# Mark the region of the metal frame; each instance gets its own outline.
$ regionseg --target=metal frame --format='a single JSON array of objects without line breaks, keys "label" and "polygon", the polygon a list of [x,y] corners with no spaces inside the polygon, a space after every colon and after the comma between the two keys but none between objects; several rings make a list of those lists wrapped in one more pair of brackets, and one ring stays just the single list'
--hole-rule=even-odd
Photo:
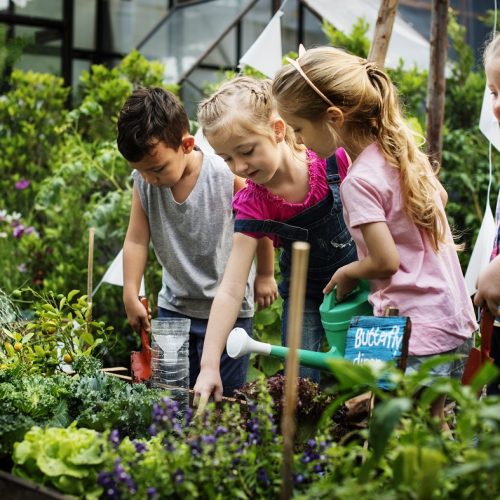
[{"label": "metal frame", "polygon": [[[197,67],[205,67],[211,69],[212,65],[200,65],[201,61],[209,54],[235,26],[237,30],[236,39],[236,50],[237,60],[239,60],[241,56],[242,42],[242,37],[241,22],[243,18],[248,12],[260,0],[253,0],[249,5],[218,37],[197,59],[191,68],[183,73],[176,82],[181,85]],[[190,2],[176,6],[170,11],[166,15],[141,42],[136,46],[139,51],[143,45],[159,30],[166,20],[179,10],[191,6],[209,2],[215,0],[194,0]],[[219,66],[215,69],[221,69]],[[193,87],[194,85],[190,82]]]},{"label": "metal frame", "polygon": [[0,13],[0,23],[5,23],[8,27],[8,37],[13,38],[13,26],[18,25],[33,27],[38,27],[57,32],[61,40],[61,74],[66,85],[71,85],[72,81],[73,37],[74,0],[62,0],[63,20],[56,20],[33,16],[26,16],[14,14],[12,1],[9,5],[9,13]]}]

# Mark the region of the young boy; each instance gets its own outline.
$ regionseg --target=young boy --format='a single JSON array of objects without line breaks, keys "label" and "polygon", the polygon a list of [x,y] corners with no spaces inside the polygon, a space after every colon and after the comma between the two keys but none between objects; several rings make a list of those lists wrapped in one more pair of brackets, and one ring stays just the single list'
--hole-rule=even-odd
[{"label": "young boy", "polygon": [[[123,295],[128,321],[137,332],[142,328],[150,329],[149,317],[138,297],[141,278],[145,268],[150,240],[163,270],[162,287],[158,295],[158,317],[187,317],[191,319],[190,342],[190,382],[192,387],[198,376],[205,333],[211,305],[224,271],[231,248],[234,223],[231,202],[234,193],[243,186],[243,180],[234,176],[219,156],[203,154],[194,144],[194,138],[189,132],[189,121],[183,106],[173,94],[161,88],[142,88],[134,91],[124,105],[119,116],[117,144],[120,152],[134,170],[132,174],[134,182],[130,220],[124,244],[124,284]],[[257,273],[255,279],[255,299],[260,308],[269,306],[277,297],[277,287],[274,278],[274,256],[271,241],[266,239],[258,250]],[[245,383],[249,358],[233,360],[224,352],[221,359],[221,373],[225,395],[230,395],[234,390]],[[245,297],[235,326],[242,327],[251,335],[254,309],[253,280],[247,282]]]}]

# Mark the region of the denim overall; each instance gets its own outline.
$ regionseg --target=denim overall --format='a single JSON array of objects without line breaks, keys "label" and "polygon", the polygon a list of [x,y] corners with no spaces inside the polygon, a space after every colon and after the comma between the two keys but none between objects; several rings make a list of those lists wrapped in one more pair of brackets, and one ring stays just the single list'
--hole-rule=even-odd
[{"label": "denim overall", "polygon": [[[327,179],[330,190],[329,195],[315,205],[292,217],[283,222],[269,220],[239,219],[235,220],[235,232],[267,233],[279,236],[283,246],[279,262],[282,280],[278,288],[283,301],[283,308],[281,328],[282,334],[282,344],[286,346],[289,289],[290,287],[292,242],[305,241],[311,243],[304,310],[302,349],[320,351],[325,334],[318,309],[323,299],[323,289],[337,269],[357,259],[356,247],[344,222],[339,189],[340,180],[335,155],[327,159]],[[301,367],[299,375],[319,382],[319,371],[309,368]]]}]

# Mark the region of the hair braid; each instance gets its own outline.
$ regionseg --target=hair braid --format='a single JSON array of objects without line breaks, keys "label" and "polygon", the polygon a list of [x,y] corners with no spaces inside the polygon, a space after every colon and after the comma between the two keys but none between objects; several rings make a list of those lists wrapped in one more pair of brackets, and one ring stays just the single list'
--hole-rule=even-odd
[{"label": "hair braid", "polygon": [[[266,79],[262,80],[241,76],[226,82],[213,94],[199,103],[197,116],[199,124],[203,129],[205,134],[235,134],[239,132],[243,134],[255,133],[274,139],[272,123],[278,116],[276,104],[271,92],[271,81]],[[284,139],[293,150],[298,151],[304,149],[297,144],[292,128],[288,127]]]}]

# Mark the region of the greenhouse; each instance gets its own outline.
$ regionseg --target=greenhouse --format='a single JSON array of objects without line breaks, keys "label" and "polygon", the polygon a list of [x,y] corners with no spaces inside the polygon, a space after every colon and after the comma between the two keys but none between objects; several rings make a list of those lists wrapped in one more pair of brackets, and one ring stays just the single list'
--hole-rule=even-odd
[{"label": "greenhouse", "polygon": [[95,0],[0,0],[0,257],[0,497],[7,499],[352,499],[479,499],[500,497],[500,165],[500,23],[497,2],[492,0]]}]

